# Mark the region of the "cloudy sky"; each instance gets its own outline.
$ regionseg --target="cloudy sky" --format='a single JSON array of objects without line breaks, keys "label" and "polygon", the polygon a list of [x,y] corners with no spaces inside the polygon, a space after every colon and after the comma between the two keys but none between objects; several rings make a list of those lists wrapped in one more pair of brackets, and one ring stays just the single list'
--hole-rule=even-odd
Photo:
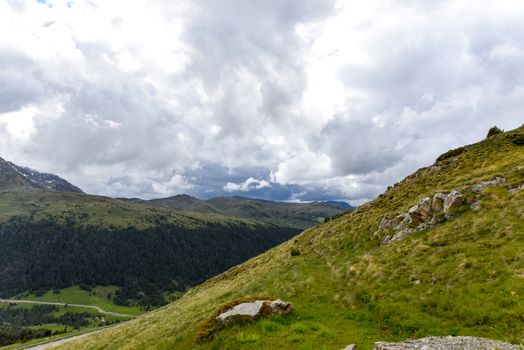
[{"label": "cloudy sky", "polygon": [[124,1],[0,0],[0,156],[18,164],[58,174],[92,194],[149,198],[185,193],[205,198],[221,195],[243,195],[280,200],[344,199],[356,204],[371,198],[418,168],[431,164],[438,155],[451,148],[481,140],[493,124],[508,130],[524,123],[524,3],[520,0],[369,1],[301,0],[144,0]]}]

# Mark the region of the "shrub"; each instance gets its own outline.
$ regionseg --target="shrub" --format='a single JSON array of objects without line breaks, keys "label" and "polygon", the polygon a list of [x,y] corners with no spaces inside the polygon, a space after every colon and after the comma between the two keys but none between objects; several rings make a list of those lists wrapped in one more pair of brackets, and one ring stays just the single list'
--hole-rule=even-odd
[{"label": "shrub", "polygon": [[509,138],[511,142],[515,145],[520,146],[524,145],[524,135],[520,134],[514,134],[509,137]]},{"label": "shrub", "polygon": [[301,254],[300,250],[296,248],[292,248],[290,252],[291,256],[299,256]]},{"label": "shrub", "polygon": [[490,128],[487,135],[488,138],[497,134],[503,133],[504,131],[496,126],[494,126]]}]

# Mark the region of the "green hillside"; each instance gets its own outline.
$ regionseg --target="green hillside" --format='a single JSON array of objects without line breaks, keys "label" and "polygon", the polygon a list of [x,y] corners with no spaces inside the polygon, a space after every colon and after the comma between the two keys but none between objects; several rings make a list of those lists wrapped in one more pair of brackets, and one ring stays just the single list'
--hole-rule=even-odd
[{"label": "green hillside", "polygon": [[[441,156],[433,166],[418,170],[375,200],[320,226],[310,229],[293,239],[191,289],[184,297],[168,306],[111,329],[56,347],[68,349],[338,349],[355,342],[359,349],[370,349],[374,341],[414,338],[430,335],[474,335],[524,344],[524,190],[521,186],[524,181],[524,126],[513,131],[493,136],[477,144],[451,151]],[[407,235],[399,240],[383,243],[392,233],[390,229],[378,230],[384,219],[407,211],[424,197],[453,190],[462,191],[468,203],[456,208],[450,218],[440,220],[433,226]],[[241,298],[271,295],[295,303],[295,310],[290,316],[268,318],[223,329],[205,341],[198,341],[197,336],[213,318],[220,306]],[[475,185],[499,177],[505,180],[477,191]]]}]

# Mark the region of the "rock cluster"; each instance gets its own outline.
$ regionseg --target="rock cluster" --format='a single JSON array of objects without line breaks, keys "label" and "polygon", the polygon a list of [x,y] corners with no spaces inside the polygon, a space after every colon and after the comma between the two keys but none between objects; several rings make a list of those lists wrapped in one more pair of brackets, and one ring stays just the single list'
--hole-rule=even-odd
[{"label": "rock cluster", "polygon": [[429,337],[416,340],[409,340],[404,342],[396,343],[379,342],[375,343],[374,350],[496,350],[516,350],[520,347],[511,344],[499,341],[495,341],[483,338],[479,338],[466,336],[446,336],[442,337]]},{"label": "rock cluster", "polygon": [[275,315],[287,315],[294,309],[294,304],[280,300],[257,300],[252,302],[247,302],[239,304],[228,310],[220,314],[216,319],[220,326],[224,327],[236,322],[253,320],[261,317]]},{"label": "rock cluster", "polygon": [[393,217],[387,216],[383,218],[379,226],[379,232],[394,230],[396,233],[392,236],[386,236],[383,243],[388,243],[398,240],[411,233],[417,231],[433,226],[446,220],[452,216],[455,209],[467,203],[465,196],[459,191],[454,190],[448,193],[443,193],[439,192],[430,197],[423,198],[410,208],[407,213],[401,213]]},{"label": "rock cluster", "polygon": [[502,185],[506,185],[507,183],[505,178],[499,176],[497,177],[496,177],[491,180],[487,180],[478,182],[478,183],[471,187],[471,191],[475,193],[479,193],[481,192],[488,187]]}]

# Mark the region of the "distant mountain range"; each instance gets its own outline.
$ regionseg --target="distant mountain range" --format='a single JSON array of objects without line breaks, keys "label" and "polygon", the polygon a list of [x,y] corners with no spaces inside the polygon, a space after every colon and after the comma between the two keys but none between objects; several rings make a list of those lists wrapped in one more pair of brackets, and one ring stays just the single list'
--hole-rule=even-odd
[{"label": "distant mountain range", "polygon": [[129,203],[137,204],[183,211],[190,211],[194,212],[220,214],[237,217],[252,219],[281,226],[305,229],[321,222],[326,218],[354,208],[345,202],[335,202],[337,201],[299,203],[279,202],[235,196],[231,197],[218,197],[207,200],[203,200],[183,194],[165,198],[148,200],[119,198],[119,200]]}]

